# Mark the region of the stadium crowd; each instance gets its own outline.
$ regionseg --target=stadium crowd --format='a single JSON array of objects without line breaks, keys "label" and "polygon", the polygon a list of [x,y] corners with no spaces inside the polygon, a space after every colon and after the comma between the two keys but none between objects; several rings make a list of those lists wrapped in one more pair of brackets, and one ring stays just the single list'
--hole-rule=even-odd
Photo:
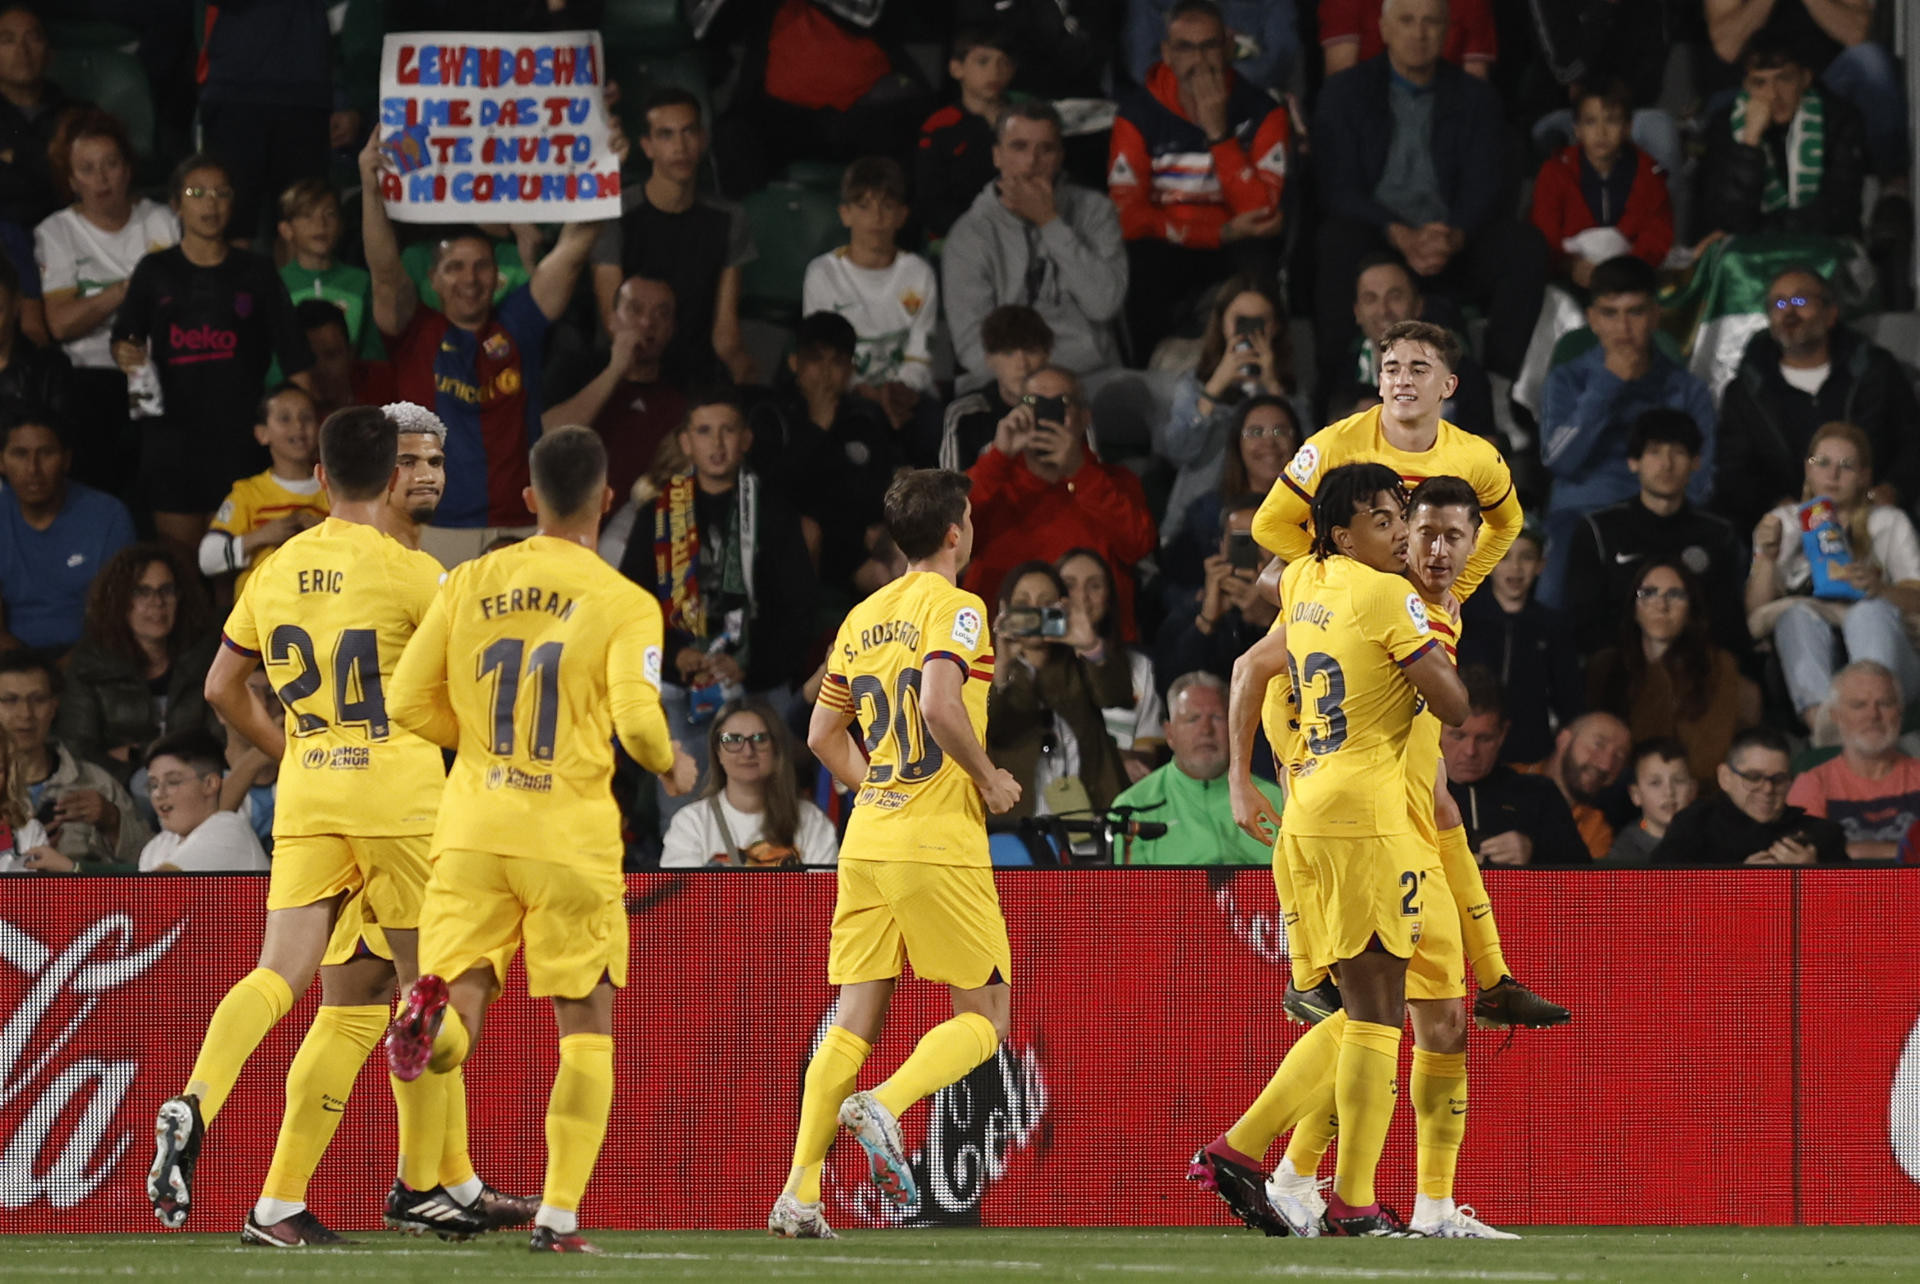
[{"label": "stadium crowd", "polygon": [[[1889,5],[1868,0],[1261,0],[960,0],[938,5],[739,0],[705,8],[698,38],[676,5],[563,0],[221,6],[196,39],[189,4],[0,4],[0,740],[6,869],[53,873],[266,868],[277,766],[211,712],[201,692],[224,612],[251,565],[327,514],[315,469],[319,423],[343,405],[414,402],[392,505],[447,567],[528,535],[528,450],[543,429],[584,423],[604,439],[617,498],[600,555],[660,599],[669,626],[663,703],[702,785],[677,799],[636,768],[617,777],[632,866],[831,865],[845,802],[799,742],[837,622],[905,565],[881,528],[881,496],[900,466],[966,470],[978,538],[963,583],[995,613],[988,747],[1025,787],[1000,858],[1254,865],[1269,855],[1234,828],[1225,795],[1226,687],[1234,662],[1273,622],[1253,513],[1318,427],[1379,405],[1378,337],[1413,317],[1457,330],[1465,346],[1446,417],[1495,443],[1515,474],[1529,525],[1464,612],[1459,654],[1473,715],[1442,741],[1450,785],[1481,863],[1509,867],[1920,861],[1920,437],[1908,131]],[[377,46],[388,29],[602,30],[629,153],[621,219],[556,226],[397,226],[378,197]],[[1171,828],[1107,852],[1047,821],[1118,809]]]}]

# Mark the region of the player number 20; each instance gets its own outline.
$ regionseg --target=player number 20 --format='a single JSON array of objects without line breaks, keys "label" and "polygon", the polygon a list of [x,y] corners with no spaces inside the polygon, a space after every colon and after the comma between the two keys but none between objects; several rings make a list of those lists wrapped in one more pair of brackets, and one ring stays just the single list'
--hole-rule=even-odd
[{"label": "player number 20", "polygon": [[278,666],[298,662],[300,672],[276,691],[281,701],[295,715],[295,736],[302,737],[328,730],[329,726],[363,726],[372,741],[384,741],[391,733],[384,702],[379,660],[377,631],[370,629],[345,629],[338,634],[331,659],[335,705],[333,722],[299,705],[319,693],[324,678],[312,636],[300,626],[285,624],[276,627],[269,636],[267,654],[269,662]]},{"label": "player number 20", "polygon": [[[864,704],[871,715],[864,720],[867,728],[864,747],[870,759],[889,733],[893,734],[899,784],[912,783],[928,779],[940,769],[945,757],[930,733],[920,712],[921,670],[907,667],[896,676],[891,703],[883,682],[874,675],[857,675],[848,687],[857,706]],[[880,763],[871,766],[867,779],[870,784],[884,784],[895,779],[895,768]]]},{"label": "player number 20", "polygon": [[559,670],[563,643],[556,641],[543,642],[527,654],[523,640],[505,637],[492,642],[479,657],[477,677],[484,679],[490,673],[496,675],[493,691],[491,729],[492,753],[505,758],[515,752],[516,736],[515,723],[524,661],[524,674],[534,689],[535,709],[529,754],[535,761],[550,762],[555,758],[559,704]]}]

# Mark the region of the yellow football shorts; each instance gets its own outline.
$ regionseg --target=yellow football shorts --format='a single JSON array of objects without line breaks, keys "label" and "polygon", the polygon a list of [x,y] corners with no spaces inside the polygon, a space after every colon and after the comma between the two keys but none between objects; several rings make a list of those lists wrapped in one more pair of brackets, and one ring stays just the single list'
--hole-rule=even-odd
[{"label": "yellow football shorts", "polygon": [[1436,850],[1432,854],[1431,863],[1419,869],[1420,897],[1423,909],[1420,932],[1406,975],[1406,997],[1410,1000],[1443,1000],[1463,998],[1467,992],[1463,937],[1458,908]]},{"label": "yellow football shorts", "polygon": [[[368,901],[371,881],[362,883],[341,902],[331,938],[322,960],[323,965],[340,965],[366,953],[391,962],[393,955],[383,928],[388,927],[418,926],[420,905],[428,875],[429,835],[388,838],[344,840],[365,845],[374,868],[403,870],[409,911],[390,920],[379,915]],[[284,850],[281,843],[310,841],[303,839],[288,839],[276,844],[277,850]]]},{"label": "yellow football shorts", "polygon": [[338,835],[276,836],[267,903],[269,911],[304,907],[347,892],[364,895],[363,915],[388,928],[409,929],[418,925],[422,897],[428,876],[429,836],[366,837]]},{"label": "yellow football shorts", "polygon": [[529,996],[584,999],[605,979],[618,988],[626,984],[629,940],[623,881],[617,865],[595,869],[462,849],[443,849],[435,854],[420,925],[420,971],[450,980],[483,963],[492,968],[496,996],[514,951],[524,944]]},{"label": "yellow football shorts", "polygon": [[1323,951],[1320,943],[1324,937],[1316,876],[1294,848],[1290,848],[1283,828],[1282,836],[1276,840],[1273,853],[1273,870],[1289,957],[1315,973],[1314,985],[1325,978],[1325,964],[1320,961]]},{"label": "yellow football shorts", "polygon": [[1320,913],[1313,963],[1327,967],[1342,959],[1359,957],[1375,939],[1383,950],[1400,958],[1411,959],[1422,933],[1422,906],[1419,871],[1432,863],[1433,856],[1422,856],[1422,845],[1414,834],[1356,837],[1282,834],[1295,875],[1296,891],[1310,880]]},{"label": "yellow football shorts", "polygon": [[908,861],[875,861],[845,858],[844,853],[837,869],[837,894],[829,944],[828,981],[837,986],[899,977],[905,959],[921,979],[969,990],[1012,978],[1010,940],[989,866],[947,866]]}]

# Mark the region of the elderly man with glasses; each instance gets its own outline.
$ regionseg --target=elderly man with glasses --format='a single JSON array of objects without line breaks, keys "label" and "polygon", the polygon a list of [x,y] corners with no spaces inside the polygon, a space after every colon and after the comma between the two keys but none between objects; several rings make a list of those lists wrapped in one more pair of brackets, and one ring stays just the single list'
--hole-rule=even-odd
[{"label": "elderly man with glasses", "polygon": [[1839,825],[1786,802],[1793,779],[1788,742],[1771,728],[1757,728],[1737,735],[1717,773],[1721,794],[1695,802],[1676,816],[1650,858],[1653,865],[1726,866],[1800,866],[1846,862],[1846,838]]}]

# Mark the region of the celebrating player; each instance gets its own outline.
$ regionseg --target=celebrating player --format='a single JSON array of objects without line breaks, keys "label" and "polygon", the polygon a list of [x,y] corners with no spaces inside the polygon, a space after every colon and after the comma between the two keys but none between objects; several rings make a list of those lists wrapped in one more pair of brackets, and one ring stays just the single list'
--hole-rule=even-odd
[{"label": "celebrating player", "polygon": [[[293,538],[250,577],[225,627],[224,644],[206,679],[207,700],[250,742],[282,761],[274,823],[275,851],[259,965],[231,988],[214,1013],[184,1091],[160,1106],[147,1193],[162,1224],[179,1228],[190,1213],[192,1180],[206,1125],[214,1120],[252,1051],[306,990],[327,952],[336,914],[345,898],[362,896],[365,916],[380,925],[403,983],[416,973],[415,931],[427,872],[427,851],[445,775],[435,747],[390,723],[382,693],[407,640],[432,601],[442,569],[430,556],[403,547],[380,529],[396,462],[395,426],[380,410],[358,406],[337,412],[322,425],[319,475],[331,504],[331,517]],[[332,1234],[304,1209],[304,1185],[333,1131],[326,1125],[290,1134],[242,1238],[257,1243],[327,1242]],[[331,1084],[350,1083],[377,1035],[360,1003],[323,1007],[288,1078],[289,1099],[298,1105],[316,1103]],[[429,1203],[436,1225],[469,1235],[487,1227],[478,1211],[461,1206],[439,1187],[440,1140],[434,1135],[430,1158],[415,1131],[425,1117],[444,1114],[443,1102],[425,1100],[438,1084],[395,1089],[402,1153],[419,1157],[400,1177]],[[286,710],[284,727],[268,715],[245,683],[263,662]],[[404,1220],[422,1211],[389,1199],[388,1214]]]},{"label": "celebrating player", "polygon": [[629,949],[618,807],[611,792],[614,734],[639,765],[663,776],[672,795],[692,788],[696,766],[669,736],[659,697],[663,624],[658,602],[597,557],[599,522],[611,504],[604,447],[591,429],[565,428],[544,435],[532,452],[526,501],[540,519],[535,536],[457,567],[434,602],[393,678],[390,701],[394,722],[458,753],[432,845],[433,865],[421,925],[422,975],[389,1033],[388,1060],[397,1079],[441,1087],[468,1055],[514,951],[524,944],[529,994],[551,997],[559,1036],[559,1066],[547,1109],[548,1168],[530,1245],[534,1251],[598,1253],[578,1232],[577,1210],[605,1137],[613,1093],[612,993],[626,981]]},{"label": "celebrating player", "polygon": [[408,548],[420,549],[422,529],[430,522],[444,494],[446,482],[446,424],[428,408],[409,402],[395,402],[381,407],[398,430],[397,474],[387,493],[385,530]]},{"label": "celebrating player", "polygon": [[[838,631],[809,729],[808,745],[846,788],[859,790],[841,853],[828,959],[829,981],[839,987],[836,1015],[808,1066],[791,1175],[768,1217],[769,1234],[790,1238],[833,1238],[820,1201],[821,1169],[840,1123],[847,1124],[865,1150],[874,1182],[894,1203],[910,1204],[918,1197],[897,1122],[908,1108],[991,1058],[1006,1035],[1010,1016],[1011,950],[989,862],[983,809],[1002,814],[1020,799],[1019,783],[989,760],[982,741],[994,661],[982,601],[955,586],[974,539],[967,476],[946,470],[920,470],[899,475],[885,494],[887,532],[908,561],[907,573],[854,608]],[[905,958],[922,979],[949,984],[955,1016],[927,1032],[893,1076],[870,1092],[854,1091],[859,1071],[880,1031]],[[847,729],[862,720],[866,757]]]}]

